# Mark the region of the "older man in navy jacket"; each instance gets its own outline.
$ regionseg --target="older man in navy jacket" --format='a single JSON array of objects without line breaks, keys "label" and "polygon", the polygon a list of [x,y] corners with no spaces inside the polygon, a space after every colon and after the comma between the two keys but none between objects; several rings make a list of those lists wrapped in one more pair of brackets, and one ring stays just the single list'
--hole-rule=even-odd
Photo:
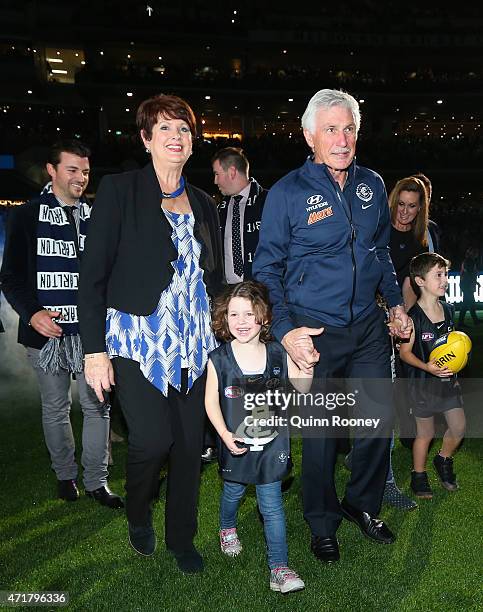
[{"label": "older man in navy jacket", "polygon": [[[335,427],[323,435],[306,430],[303,439],[302,479],[305,517],[312,532],[311,548],[316,557],[325,562],[338,561],[339,553],[336,532],[343,517],[355,523],[366,536],[380,543],[391,543],[396,538],[378,516],[388,467],[392,409],[390,401],[390,363],[388,334],[382,310],[376,306],[376,292],[382,293],[389,306],[393,326],[402,336],[409,335],[411,324],[405,312],[389,252],[390,219],[384,182],[376,172],[356,165],[354,157],[360,121],[358,102],[347,93],[326,89],[316,93],[310,101],[302,119],[305,139],[314,153],[303,165],[278,181],[269,192],[262,217],[260,237],[253,268],[255,278],[268,286],[274,313],[273,332],[300,367],[306,369],[315,365],[315,379],[356,378],[362,381],[358,402],[363,415],[376,416],[385,424],[375,433],[361,431],[354,441],[351,479],[340,504],[334,484],[337,432]],[[311,336],[316,350],[312,351],[297,345],[297,339]]]}]

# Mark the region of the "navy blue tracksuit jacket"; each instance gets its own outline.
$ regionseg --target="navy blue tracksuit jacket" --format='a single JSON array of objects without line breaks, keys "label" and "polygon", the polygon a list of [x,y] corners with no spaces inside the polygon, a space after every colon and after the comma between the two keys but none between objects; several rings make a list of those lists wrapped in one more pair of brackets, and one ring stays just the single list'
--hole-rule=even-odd
[{"label": "navy blue tracksuit jacket", "polygon": [[390,218],[386,192],[382,178],[372,170],[351,163],[343,192],[331,176],[328,167],[308,159],[304,165],[279,180],[269,191],[262,216],[259,242],[254,261],[253,270],[255,278],[268,286],[273,307],[273,333],[280,341],[286,333],[297,326],[291,319],[291,314],[307,316],[329,326],[346,327],[365,318],[376,308],[375,294],[378,289],[386,299],[390,307],[400,304],[402,300],[389,252]]}]

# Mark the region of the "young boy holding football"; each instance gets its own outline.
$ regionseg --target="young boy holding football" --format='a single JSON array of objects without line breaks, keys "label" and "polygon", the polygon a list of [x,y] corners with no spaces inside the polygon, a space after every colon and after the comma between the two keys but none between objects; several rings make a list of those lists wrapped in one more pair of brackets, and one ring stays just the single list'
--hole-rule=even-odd
[{"label": "young boy holding football", "polygon": [[413,321],[413,329],[409,342],[400,344],[400,359],[407,364],[410,394],[417,428],[417,435],[413,445],[413,469],[411,473],[411,488],[417,497],[431,499],[433,494],[429,483],[426,467],[429,446],[434,436],[434,415],[444,413],[447,426],[441,449],[432,461],[443,487],[450,491],[455,491],[458,487],[453,469],[453,455],[463,438],[465,429],[465,418],[460,386],[456,376],[447,366],[439,367],[434,359],[430,361],[430,356],[434,343],[442,336],[454,330],[454,307],[443,300],[447,286],[449,261],[435,253],[422,253],[412,259],[410,266],[410,283],[418,298],[417,302],[408,313]]}]

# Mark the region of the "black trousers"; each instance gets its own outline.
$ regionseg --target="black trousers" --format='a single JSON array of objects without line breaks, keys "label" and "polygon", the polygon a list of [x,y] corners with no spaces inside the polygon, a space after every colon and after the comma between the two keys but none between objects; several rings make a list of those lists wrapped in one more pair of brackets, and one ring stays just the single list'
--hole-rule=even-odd
[{"label": "black trousers", "polygon": [[205,420],[204,432],[203,447],[216,447],[216,431],[211,423],[207,417]]},{"label": "black trousers", "polygon": [[[357,408],[354,416],[360,417],[381,418],[381,426],[376,430],[359,431],[360,436],[354,438],[351,477],[345,492],[345,500],[355,508],[375,515],[379,514],[389,462],[390,442],[393,418],[390,360],[390,342],[382,310],[378,308],[365,319],[346,328],[326,327],[321,335],[312,337],[315,345],[320,354],[320,361],[315,365],[314,391],[318,385],[326,388],[332,384],[325,379],[359,379],[351,382],[357,390]],[[342,519],[334,478],[339,431],[328,428],[320,438],[306,432],[303,438],[302,477],[304,516],[313,534],[325,537],[334,535]],[[296,314],[295,319],[298,326],[320,327],[322,323]],[[332,413],[326,410],[321,414],[331,420]]]},{"label": "black trousers", "polygon": [[205,375],[196,380],[190,392],[186,395],[187,373],[184,369],[181,393],[169,386],[168,399],[143,376],[136,361],[116,357],[113,361],[116,384],[116,390],[128,428],[128,449],[126,483],[126,510],[128,521],[135,526],[146,525],[150,519],[150,506],[158,491],[160,469],[166,462],[168,468],[165,510],[165,540],[167,548],[180,552],[190,547],[197,530],[197,512],[202,444],[205,415],[204,405]]}]

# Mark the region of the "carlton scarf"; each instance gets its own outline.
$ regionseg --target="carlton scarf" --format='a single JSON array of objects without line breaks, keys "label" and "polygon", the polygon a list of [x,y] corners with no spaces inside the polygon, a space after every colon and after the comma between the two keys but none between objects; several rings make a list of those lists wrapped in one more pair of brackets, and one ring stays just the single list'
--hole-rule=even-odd
[{"label": "carlton scarf", "polygon": [[[244,215],[244,226],[253,227],[258,222],[260,222],[260,212],[258,207],[255,207],[255,202],[258,196],[263,192],[263,188],[252,176],[250,179],[250,189],[245,208]],[[245,273],[249,272],[249,275],[244,279],[248,281],[248,276],[251,278],[251,262],[247,261],[247,253],[255,253],[259,238],[259,231],[244,231],[242,227],[243,243],[243,257]],[[218,209],[222,234],[226,225],[228,205],[232,196],[226,196],[221,202]]]},{"label": "carlton scarf", "polygon": [[39,357],[39,366],[46,372],[57,374],[60,369],[75,373],[83,371],[83,352],[79,334],[77,310],[77,295],[79,275],[79,257],[84,248],[87,225],[90,214],[90,207],[84,199],[79,202],[79,235],[77,236],[76,228],[69,220],[66,210],[62,207],[52,191],[51,183],[48,183],[40,194],[39,217],[37,227],[37,293],[38,299],[45,309],[60,312],[62,316],[55,320],[62,328],[63,334],[61,338],[50,338],[41,351]]}]

